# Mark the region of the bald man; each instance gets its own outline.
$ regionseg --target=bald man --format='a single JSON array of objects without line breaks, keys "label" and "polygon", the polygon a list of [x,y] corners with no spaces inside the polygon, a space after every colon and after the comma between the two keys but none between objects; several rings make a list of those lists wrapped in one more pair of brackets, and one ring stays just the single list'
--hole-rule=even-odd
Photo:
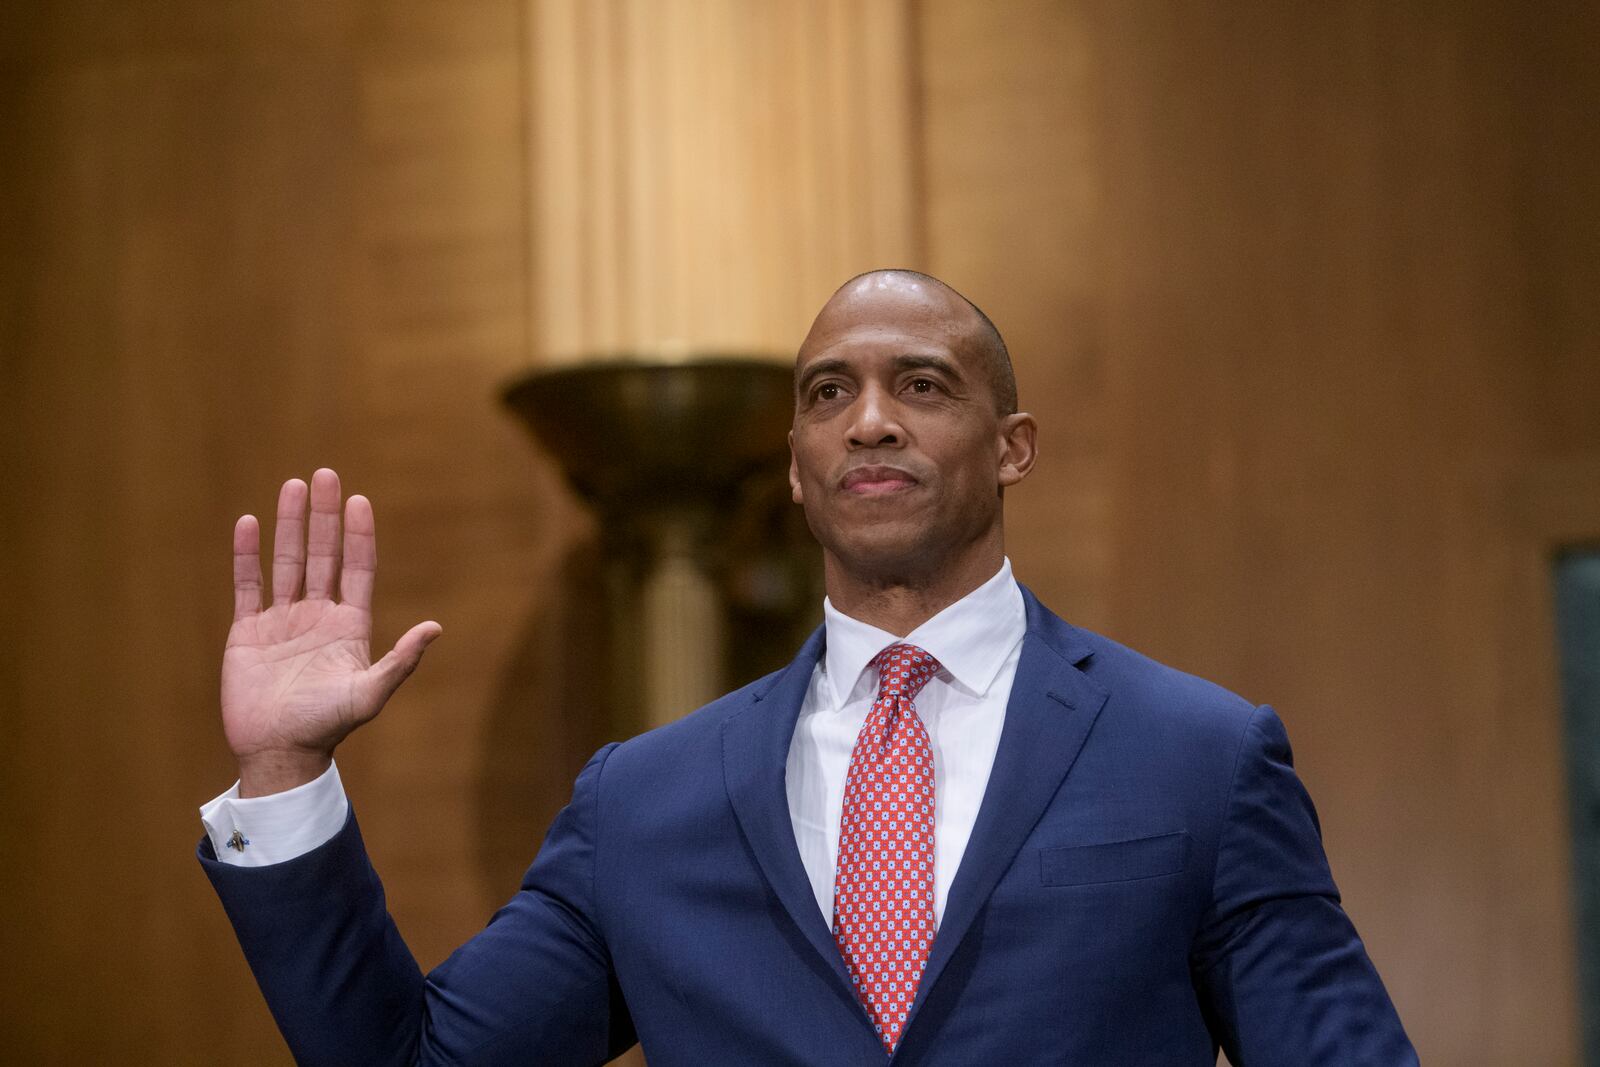
[{"label": "bald man", "polygon": [[790,485],[824,554],[825,620],[789,666],[660,729],[603,749],[587,764],[516,894],[477,936],[424,977],[393,926],[331,757],[339,741],[376,715],[440,628],[418,623],[375,665],[367,655],[375,552],[371,506],[358,495],[344,503],[333,471],[285,483],[279,497],[271,606],[262,606],[258,524],[245,515],[234,533],[236,613],[223,664],[223,727],[240,769],[237,787],[206,806],[200,854],[284,1035],[300,1063],[602,1063],[639,1041],[653,1067],[713,1064],[1213,1064],[1220,1046],[1235,1064],[1414,1064],[1415,1054],[1337,894],[1282,726],[1272,712],[1061,621],[1015,581],[1004,551],[1003,497],[1035,464],[1037,423],[1019,410],[1006,346],[986,315],[944,283],[911,271],[875,271],[848,281],[823,308],[797,354]]}]

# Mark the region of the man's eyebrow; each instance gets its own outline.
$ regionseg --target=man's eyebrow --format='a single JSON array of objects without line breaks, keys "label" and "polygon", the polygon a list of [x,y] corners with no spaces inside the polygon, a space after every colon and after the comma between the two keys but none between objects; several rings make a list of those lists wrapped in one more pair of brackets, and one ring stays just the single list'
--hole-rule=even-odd
[{"label": "man's eyebrow", "polygon": [[[905,353],[892,358],[892,367],[898,374],[909,370],[926,369],[937,370],[957,380],[963,379],[959,367],[952,361],[942,356],[923,353]],[[831,373],[848,373],[851,368],[848,360],[837,357],[824,357],[811,362],[797,375],[796,386],[802,390],[809,381],[820,375]]]},{"label": "man's eyebrow", "polygon": [[902,371],[918,369],[931,369],[938,370],[958,380],[962,377],[958,366],[952,361],[944,357],[930,354],[904,354],[894,358],[893,365],[896,371]]},{"label": "man's eyebrow", "polygon": [[819,375],[828,373],[843,372],[848,370],[848,364],[846,360],[836,357],[819,358],[806,365],[804,369],[797,374],[796,381],[796,388],[802,391],[808,382]]}]

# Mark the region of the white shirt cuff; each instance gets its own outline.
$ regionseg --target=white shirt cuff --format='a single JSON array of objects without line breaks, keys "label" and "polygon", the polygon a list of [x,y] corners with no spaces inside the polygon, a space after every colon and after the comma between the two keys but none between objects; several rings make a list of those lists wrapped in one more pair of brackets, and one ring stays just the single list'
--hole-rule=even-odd
[{"label": "white shirt cuff", "polygon": [[308,853],[337,835],[346,820],[348,802],[336,765],[332,766],[315,780],[282,792],[259,797],[240,798],[238,781],[232,787],[200,808],[202,822],[219,860],[233,866],[256,867],[288,861]]}]

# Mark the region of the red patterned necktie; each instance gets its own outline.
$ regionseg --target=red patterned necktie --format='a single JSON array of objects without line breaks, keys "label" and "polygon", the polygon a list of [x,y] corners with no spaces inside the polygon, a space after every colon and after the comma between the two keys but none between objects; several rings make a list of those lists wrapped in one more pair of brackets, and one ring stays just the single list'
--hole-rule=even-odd
[{"label": "red patterned necktie", "polygon": [[914,697],[940,667],[932,656],[911,644],[895,644],[879,653],[872,662],[879,670],[879,691],[855,743],[846,778],[834,896],[834,935],[857,993],[888,1052],[892,1053],[903,1032],[934,937],[934,764],[927,731],[915,712]]}]

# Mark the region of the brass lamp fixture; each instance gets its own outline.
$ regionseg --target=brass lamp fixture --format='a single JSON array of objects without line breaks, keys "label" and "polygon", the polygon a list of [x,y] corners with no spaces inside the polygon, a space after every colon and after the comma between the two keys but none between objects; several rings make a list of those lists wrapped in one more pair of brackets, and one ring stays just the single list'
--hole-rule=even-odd
[{"label": "brass lamp fixture", "polygon": [[817,601],[816,553],[788,496],[786,435],[793,411],[791,370],[771,359],[718,357],[596,360],[533,372],[510,383],[503,397],[562,468],[575,492],[598,513],[608,592],[613,727],[627,734],[666,723],[774,665],[772,654],[791,655],[797,633],[809,621]]}]

